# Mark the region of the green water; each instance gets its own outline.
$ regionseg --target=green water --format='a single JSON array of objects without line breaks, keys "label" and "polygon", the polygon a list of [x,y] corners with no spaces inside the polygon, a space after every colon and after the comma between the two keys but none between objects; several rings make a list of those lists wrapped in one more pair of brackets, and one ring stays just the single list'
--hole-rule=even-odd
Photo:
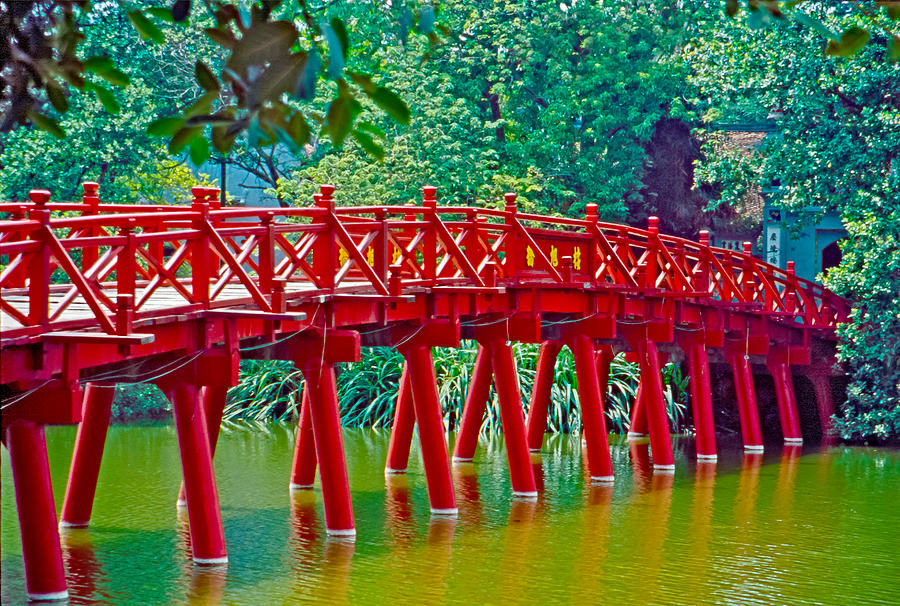
[{"label": "green water", "polygon": [[[230,560],[227,568],[196,568],[186,556],[187,520],[174,507],[180,474],[175,434],[171,426],[117,426],[110,429],[91,528],[62,535],[72,603],[183,604],[274,604],[304,602],[371,604],[514,604],[518,603],[751,604],[900,604],[900,451],[862,448],[806,447],[802,452],[770,447],[764,457],[744,458],[736,444],[722,449],[718,465],[695,466],[690,439],[676,443],[676,475],[655,477],[647,466],[646,446],[612,445],[617,478],[612,489],[586,485],[579,437],[549,437],[538,466],[543,489],[538,503],[512,501],[502,444],[482,443],[476,465],[454,470],[460,513],[458,519],[430,519],[422,465],[414,452],[408,476],[386,479],[382,472],[389,436],[376,430],[347,430],[345,440],[358,532],[355,543],[325,537],[320,491],[288,494],[293,429],[286,426],[224,428],[215,464]],[[8,455],[2,451],[2,603],[24,602],[24,578]],[[61,503],[75,428],[58,426],[46,432],[55,494]]]}]

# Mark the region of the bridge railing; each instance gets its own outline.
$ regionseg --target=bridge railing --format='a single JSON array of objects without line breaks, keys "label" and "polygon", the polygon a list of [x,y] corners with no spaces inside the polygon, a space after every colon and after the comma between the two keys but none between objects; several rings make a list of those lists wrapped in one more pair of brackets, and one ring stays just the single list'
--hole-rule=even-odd
[{"label": "bridge railing", "polygon": [[94,322],[106,333],[129,333],[135,317],[208,308],[245,301],[265,311],[277,311],[289,297],[343,290],[397,295],[405,288],[451,284],[483,288],[505,285],[545,285],[616,290],[659,297],[690,297],[707,303],[769,315],[827,331],[847,317],[847,302],[819,286],[753,257],[748,249],[742,253],[711,247],[704,233],[698,242],[660,234],[653,218],[647,230],[599,221],[594,205],[588,207],[585,218],[549,217],[518,212],[514,194],[507,194],[503,209],[437,206],[435,188],[425,188],[422,206],[334,207],[333,186],[323,186],[312,207],[281,209],[219,208],[216,189],[195,188],[191,206],[155,206],[100,204],[95,184],[86,184],[83,203],[50,203],[48,192],[32,191],[32,202],[0,205],[11,218],[0,222],[0,310],[19,326],[7,324],[4,336],[26,335]]}]

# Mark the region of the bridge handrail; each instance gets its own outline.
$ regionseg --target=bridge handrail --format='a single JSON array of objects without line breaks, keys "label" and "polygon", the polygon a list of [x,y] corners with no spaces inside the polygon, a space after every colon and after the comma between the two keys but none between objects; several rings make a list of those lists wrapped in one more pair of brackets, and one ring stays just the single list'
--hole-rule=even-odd
[{"label": "bridge handrail", "polygon": [[[3,292],[28,292],[28,310],[20,309],[0,291],[0,309],[24,327],[3,331],[11,334],[62,321],[62,314],[79,295],[86,301],[104,332],[125,331],[113,319],[138,312],[160,286],[172,287],[188,306],[210,307],[230,284],[241,284],[261,309],[271,310],[270,297],[288,284],[307,284],[310,293],[329,292],[348,283],[387,294],[404,282],[430,286],[451,282],[484,287],[498,279],[524,284],[590,284],[592,288],[623,287],[661,297],[681,296],[706,297],[711,305],[741,305],[809,327],[830,331],[849,314],[847,302],[819,285],[752,256],[671,235],[660,234],[653,220],[647,229],[598,221],[595,209],[589,208],[585,218],[555,217],[519,212],[513,195],[507,195],[504,209],[438,206],[432,189],[421,205],[335,207],[326,185],[311,207],[273,208],[218,208],[216,189],[196,188],[191,206],[104,205],[86,184],[85,203],[50,203],[48,192],[33,191],[31,202],[0,204],[0,212],[10,212],[14,218],[0,221],[0,253],[9,260],[0,272]],[[43,299],[60,286],[67,293],[51,310]],[[69,251],[80,251],[78,262]]]}]

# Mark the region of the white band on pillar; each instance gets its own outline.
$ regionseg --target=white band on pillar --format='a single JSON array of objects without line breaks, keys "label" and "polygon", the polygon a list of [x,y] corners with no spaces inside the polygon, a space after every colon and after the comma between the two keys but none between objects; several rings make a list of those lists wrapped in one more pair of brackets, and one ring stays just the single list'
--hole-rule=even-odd
[{"label": "white band on pillar", "polygon": [[327,534],[331,536],[343,536],[345,537],[356,536],[357,533],[355,528],[351,528],[349,529],[326,529]]},{"label": "white band on pillar", "polygon": [[454,516],[458,515],[458,508],[454,508],[440,509],[432,508],[431,511],[432,515],[439,515]]},{"label": "white band on pillar", "polygon": [[745,445],[744,450],[748,452],[763,452],[764,450],[764,446],[762,445]]},{"label": "white band on pillar", "polygon": [[717,454],[697,454],[697,459],[703,461],[717,461]]},{"label": "white band on pillar", "polygon": [[473,458],[471,457],[461,457],[453,456],[452,458],[452,462],[457,463],[462,463],[473,462]]},{"label": "white band on pillar", "polygon": [[538,497],[538,491],[520,491],[522,492],[513,491],[513,498],[521,500],[536,500]]},{"label": "white band on pillar", "polygon": [[591,476],[591,482],[598,484],[609,484],[613,483],[615,478],[612,474],[608,476]]},{"label": "white band on pillar", "polygon": [[228,563],[228,556],[223,556],[218,558],[202,558],[194,557],[193,560],[195,564],[202,565],[211,565],[224,564]]},{"label": "white band on pillar", "polygon": [[59,592],[41,593],[35,593],[27,592],[27,597],[33,601],[55,601],[68,599],[69,595],[67,589]]},{"label": "white band on pillar", "polygon": [[89,522],[73,522],[62,520],[59,523],[60,530],[72,528],[85,528],[89,526]]},{"label": "white band on pillar", "polygon": [[394,469],[386,467],[385,470],[385,474],[388,475],[397,475],[404,474],[406,473],[406,469]]},{"label": "white band on pillar", "polygon": [[802,444],[803,442],[803,438],[784,438],[784,442],[788,444]]},{"label": "white band on pillar", "polygon": [[674,474],[675,470],[675,465],[662,465],[654,464],[653,469],[654,473],[667,474]]},{"label": "white band on pillar", "polygon": [[314,488],[314,484],[300,484],[290,483],[289,487],[290,491],[311,490]]}]

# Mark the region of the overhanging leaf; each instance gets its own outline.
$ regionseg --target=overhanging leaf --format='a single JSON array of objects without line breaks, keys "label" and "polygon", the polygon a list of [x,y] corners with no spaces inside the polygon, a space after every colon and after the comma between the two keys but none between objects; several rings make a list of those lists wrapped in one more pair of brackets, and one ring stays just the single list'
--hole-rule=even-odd
[{"label": "overhanging leaf", "polygon": [[340,18],[334,17],[330,23],[332,29],[340,42],[343,58],[345,61],[348,59],[350,46],[349,45],[349,36],[344,23]]},{"label": "overhanging leaf", "polygon": [[216,91],[220,90],[220,85],[217,79],[209,67],[205,65],[206,64],[199,60],[195,64],[195,77],[202,88],[207,91]]},{"label": "overhanging leaf", "polygon": [[103,56],[93,56],[84,60],[83,65],[85,70],[95,73],[99,73],[110,70],[115,69],[115,64],[110,58]]},{"label": "overhanging leaf", "polygon": [[354,129],[352,133],[355,139],[366,152],[380,161],[383,161],[385,156],[385,150],[378,144],[366,133],[358,129]]},{"label": "overhanging leaf", "polygon": [[208,159],[210,154],[209,145],[206,139],[201,132],[190,140],[189,148],[191,160],[193,164],[199,167],[201,165]]},{"label": "overhanging leaf", "polygon": [[121,109],[117,101],[111,91],[104,87],[90,82],[86,88],[90,88],[94,93],[103,106],[106,111],[113,114],[120,113]]},{"label": "overhanging leaf", "polygon": [[826,54],[836,56],[841,56],[846,57],[856,53],[869,41],[870,35],[868,31],[859,27],[852,27],[845,31],[841,36],[839,41],[830,40],[827,46]]},{"label": "overhanging leaf", "polygon": [[62,86],[54,80],[48,80],[46,83],[46,90],[49,100],[54,108],[61,113],[65,113],[68,109],[69,105],[66,93]]},{"label": "overhanging leaf", "polygon": [[249,29],[234,47],[232,54],[228,59],[227,66],[239,73],[244,73],[249,65],[261,65],[279,60],[288,54],[291,47],[297,40],[297,32],[293,25],[285,21],[277,21],[260,23]]},{"label": "overhanging leaf", "polygon": [[326,24],[322,28],[323,34],[327,43],[329,52],[328,57],[328,76],[333,79],[339,78],[345,65],[343,48],[339,37],[332,27]]},{"label": "overhanging leaf", "polygon": [[175,116],[160,118],[150,123],[147,128],[147,133],[154,136],[171,137],[180,129],[184,126],[185,122],[183,118]]},{"label": "overhanging leaf", "polygon": [[307,53],[306,59],[296,84],[294,91],[294,96],[303,100],[312,100],[314,97],[316,84],[321,66],[321,60],[314,48]]},{"label": "overhanging leaf", "polygon": [[57,121],[45,115],[35,111],[31,110],[27,112],[27,117],[38,127],[43,130],[60,139],[65,138],[66,134]]},{"label": "overhanging leaf", "polygon": [[332,101],[327,112],[326,125],[328,134],[330,135],[335,146],[340,146],[350,131],[353,115],[349,97],[339,96]]},{"label": "overhanging leaf", "polygon": [[398,122],[404,125],[408,125],[410,121],[410,112],[408,107],[402,99],[388,88],[379,86],[372,93],[366,93],[375,104],[387,113]]},{"label": "overhanging leaf", "polygon": [[123,72],[117,69],[112,69],[97,73],[98,75],[112,84],[122,87],[130,86],[130,78]]},{"label": "overhanging leaf", "polygon": [[887,53],[887,57],[890,62],[900,61],[900,36],[895,35],[890,38],[888,42]]},{"label": "overhanging leaf", "polygon": [[155,24],[145,15],[139,10],[129,11],[127,15],[130,20],[142,39],[150,41],[162,45],[165,41],[165,36],[156,24]]},{"label": "overhanging leaf", "polygon": [[268,100],[276,100],[283,94],[293,91],[301,75],[307,59],[306,53],[296,53],[281,61],[273,62],[255,81],[251,83],[247,93],[247,106],[254,106]]},{"label": "overhanging leaf", "polygon": [[168,144],[168,150],[172,155],[177,154],[182,151],[192,138],[200,132],[199,127],[181,127],[172,137]]}]

